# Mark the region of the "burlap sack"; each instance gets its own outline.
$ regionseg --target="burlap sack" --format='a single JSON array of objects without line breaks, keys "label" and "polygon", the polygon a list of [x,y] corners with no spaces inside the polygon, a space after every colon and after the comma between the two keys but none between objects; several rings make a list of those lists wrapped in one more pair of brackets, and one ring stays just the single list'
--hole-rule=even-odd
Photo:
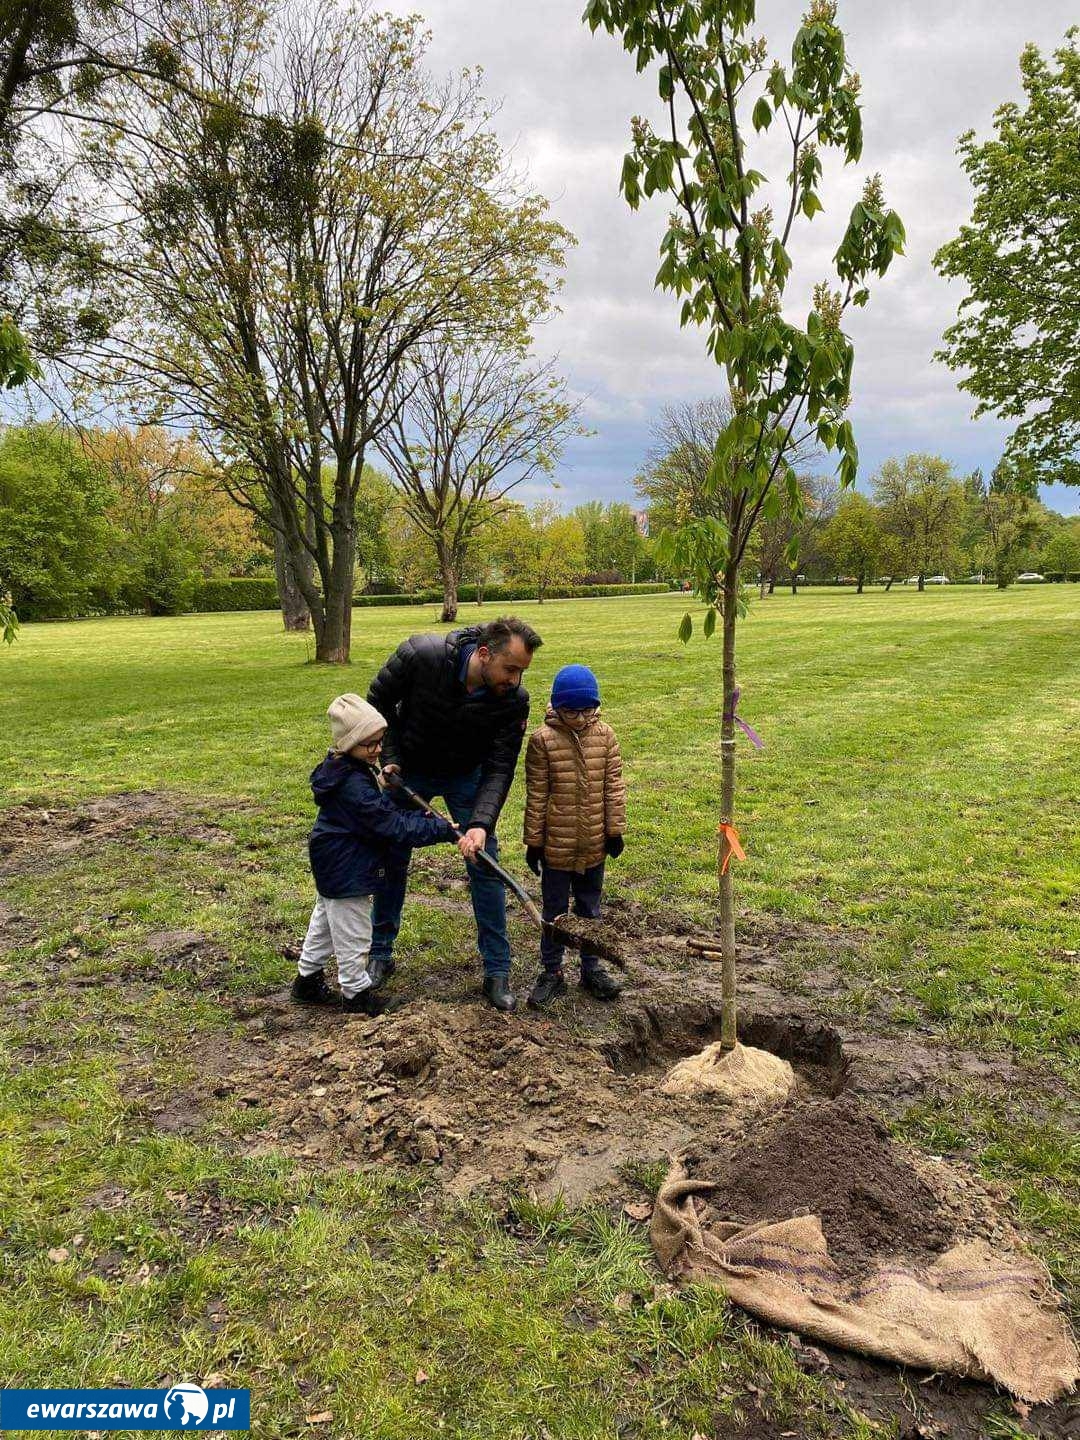
[{"label": "burlap sack", "polygon": [[903,1364],[998,1383],[1025,1401],[1050,1404],[1080,1380],[1078,1351],[1042,1266],[1028,1256],[995,1257],[983,1241],[957,1244],[928,1267],[904,1263],[902,1256],[879,1265],[856,1286],[846,1282],[831,1260],[818,1216],[744,1226],[721,1222],[702,1224],[693,1197],[713,1190],[710,1183],[688,1179],[683,1166],[672,1166],[657,1198],[650,1237],[662,1266],[675,1277],[721,1287],[732,1301],[769,1324],[804,1334],[827,1344]]},{"label": "burlap sack", "polygon": [[733,1049],[724,1050],[718,1042],[677,1063],[668,1073],[660,1085],[661,1093],[673,1096],[686,1096],[708,1092],[726,1098],[734,1108],[745,1109],[781,1104],[795,1087],[795,1074],[789,1063],[766,1051],[737,1043]]}]

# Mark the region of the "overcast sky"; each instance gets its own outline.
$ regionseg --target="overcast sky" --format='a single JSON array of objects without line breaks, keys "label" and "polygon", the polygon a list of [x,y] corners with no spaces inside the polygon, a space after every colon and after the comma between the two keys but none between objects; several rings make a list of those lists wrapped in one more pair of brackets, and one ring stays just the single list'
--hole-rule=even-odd
[{"label": "overcast sky", "polygon": [[[593,434],[573,443],[557,476],[564,505],[588,498],[633,500],[633,478],[650,444],[650,426],[664,405],[711,393],[717,369],[705,356],[702,332],[678,330],[676,300],[652,289],[666,208],[629,212],[617,189],[630,115],[650,111],[655,90],[616,41],[581,24],[582,0],[383,0],[386,9],[423,12],[432,30],[430,65],[441,72],[481,64],[488,96],[501,102],[497,129],[533,185],[551,200],[554,215],[578,237],[570,254],[560,316],[544,328],[539,347],[557,353]],[[1028,40],[1050,51],[1078,18],[1075,0],[957,0],[945,7],[937,0],[841,0],[839,15],[862,86],[865,144],[861,163],[839,174],[839,156],[825,154],[824,212],[792,237],[795,270],[788,295],[801,296],[823,275],[866,174],[881,171],[888,203],[898,210],[908,231],[907,253],[874,288],[869,306],[850,320],[856,351],[853,415],[861,456],[860,487],[886,457],[921,450],[942,454],[962,473],[978,465],[988,474],[999,457],[1006,428],[994,420],[971,421],[972,401],[932,356],[963,292],[935,275],[930,257],[970,213],[971,191],[954,152],[958,135],[969,127],[986,136],[997,104],[1021,94],[1017,58]],[[758,11],[771,53],[787,62],[802,6],[789,0],[764,0]],[[1043,492],[1045,502],[1066,513],[1080,510],[1080,492],[1052,486]],[[782,180],[787,169],[780,151],[764,151],[755,167]]]}]

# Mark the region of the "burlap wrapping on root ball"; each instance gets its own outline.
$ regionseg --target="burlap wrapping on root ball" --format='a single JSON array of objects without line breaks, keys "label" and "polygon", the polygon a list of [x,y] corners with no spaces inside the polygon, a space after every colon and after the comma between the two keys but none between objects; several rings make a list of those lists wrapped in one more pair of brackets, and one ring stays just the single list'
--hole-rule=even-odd
[{"label": "burlap wrapping on root ball", "polygon": [[662,1081],[660,1088],[663,1094],[678,1096],[710,1093],[724,1099],[735,1109],[753,1109],[782,1103],[795,1087],[795,1075],[789,1063],[766,1051],[737,1044],[726,1052],[718,1042],[676,1064]]},{"label": "burlap wrapping on root ball", "polygon": [[1027,1256],[995,1257],[983,1240],[956,1244],[930,1265],[905,1264],[901,1256],[876,1265],[856,1286],[845,1281],[830,1258],[820,1219],[814,1215],[745,1226],[719,1222],[702,1225],[693,1198],[716,1188],[707,1182],[688,1179],[684,1167],[675,1163],[664,1182],[652,1214],[651,1239],[661,1264],[673,1276],[722,1288],[735,1303],[766,1322],[828,1344],[897,1363],[998,1383],[1028,1403],[1051,1403],[1080,1381],[1078,1354],[1043,1267]]}]

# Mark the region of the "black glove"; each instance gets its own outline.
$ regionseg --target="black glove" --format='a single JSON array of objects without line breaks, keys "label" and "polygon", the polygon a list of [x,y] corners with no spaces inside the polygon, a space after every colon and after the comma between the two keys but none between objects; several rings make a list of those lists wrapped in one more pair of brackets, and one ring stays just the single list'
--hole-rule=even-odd
[{"label": "black glove", "polygon": [[526,862],[530,870],[536,875],[540,876],[541,863],[543,856],[543,847],[539,846],[528,846],[526,850]]},{"label": "black glove", "polygon": [[604,849],[607,855],[613,858],[618,858],[623,853],[624,847],[624,838],[620,835],[608,835],[605,839]]}]

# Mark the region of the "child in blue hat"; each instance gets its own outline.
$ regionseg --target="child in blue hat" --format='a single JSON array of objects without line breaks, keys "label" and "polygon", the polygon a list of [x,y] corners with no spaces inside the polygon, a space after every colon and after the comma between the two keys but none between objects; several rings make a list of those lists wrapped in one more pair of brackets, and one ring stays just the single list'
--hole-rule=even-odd
[{"label": "child in blue hat", "polygon": [[[618,858],[624,847],[626,796],[619,745],[612,727],[600,718],[600,691],[595,674],[585,665],[572,664],[557,673],[544,723],[531,735],[526,752],[527,793],[524,834],[528,866],[542,878],[542,914],[548,921],[567,913],[572,897],[574,913],[587,918],[599,918],[606,857]],[[546,934],[541,941],[541,970],[527,1002],[532,1009],[546,1009],[567,990],[562,965],[564,948]],[[580,986],[599,1000],[615,1000],[623,988],[594,955],[582,952]]]}]

